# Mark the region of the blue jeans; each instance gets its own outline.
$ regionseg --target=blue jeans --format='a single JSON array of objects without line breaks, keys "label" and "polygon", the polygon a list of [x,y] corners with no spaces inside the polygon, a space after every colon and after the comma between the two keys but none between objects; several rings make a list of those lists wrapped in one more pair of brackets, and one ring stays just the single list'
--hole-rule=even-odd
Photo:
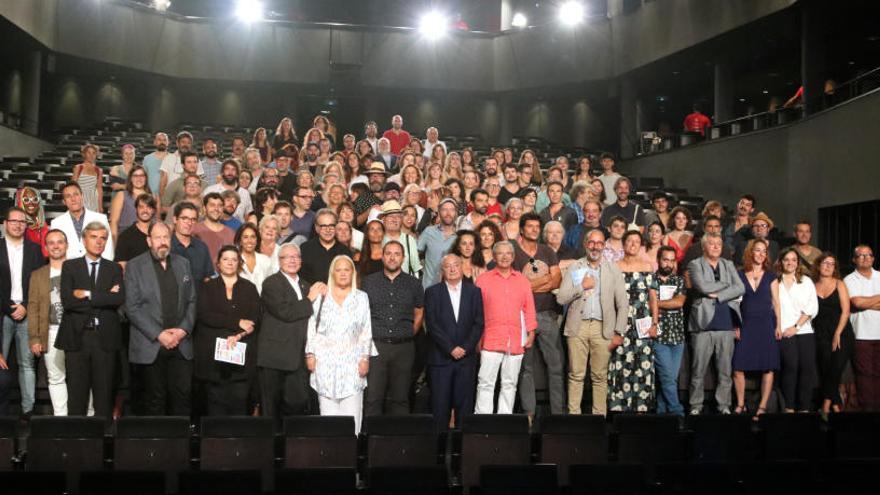
[{"label": "blue jeans", "polygon": [[8,361],[13,338],[16,342],[16,352],[18,364],[18,372],[22,412],[26,413],[32,411],[35,401],[35,389],[36,375],[34,365],[34,357],[30,349],[26,318],[20,321],[16,321],[5,315],[3,318],[2,353],[4,357]]},{"label": "blue jeans", "polygon": [[677,383],[684,349],[684,344],[673,345],[654,343],[654,362],[657,381],[657,414],[667,414],[684,415],[684,409],[679,400]]}]

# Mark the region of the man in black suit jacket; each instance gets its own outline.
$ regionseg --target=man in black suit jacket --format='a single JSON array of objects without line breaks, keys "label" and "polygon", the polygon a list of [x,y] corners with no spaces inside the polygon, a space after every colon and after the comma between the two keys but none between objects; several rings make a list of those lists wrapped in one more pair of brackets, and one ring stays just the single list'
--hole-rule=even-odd
[{"label": "man in black suit jacket", "polygon": [[443,429],[448,427],[451,408],[456,410],[456,423],[460,424],[461,418],[473,413],[477,378],[477,345],[482,335],[484,326],[483,303],[480,289],[473,284],[463,282],[460,257],[450,254],[443,257],[441,268],[444,280],[428,288],[425,295],[426,318],[428,331],[433,343],[428,358],[428,363],[431,382],[431,399],[436,427]]},{"label": "man in black suit jacket", "polygon": [[305,366],[305,346],[309,319],[313,313],[313,301],[320,295],[326,293],[326,284],[318,282],[310,286],[298,275],[302,262],[300,248],[293,243],[281,245],[279,255],[280,271],[270,276],[263,282],[262,291],[263,313],[261,326],[258,337],[258,364],[261,392],[261,403],[264,416],[279,418],[287,415],[308,413],[310,399],[308,381],[309,373]]},{"label": "man in black suit jacket", "polygon": [[61,298],[64,312],[55,343],[55,347],[65,352],[66,381],[68,392],[68,414],[86,416],[91,391],[96,416],[111,418],[113,399],[113,383],[117,353],[122,347],[121,329],[117,310],[125,301],[122,270],[117,263],[101,258],[109,235],[107,227],[99,222],[91,222],[83,230],[82,240],[86,256],[65,261],[61,274]]},{"label": "man in black suit jacket", "polygon": [[[31,272],[43,266],[45,262],[40,246],[26,238],[27,220],[26,214],[21,208],[13,207],[6,211],[4,226],[4,241],[0,243],[0,305],[2,305],[2,353],[0,357],[0,374],[9,375],[4,358],[9,356],[13,340],[16,341],[16,349],[18,360],[19,385],[21,393],[21,407],[24,417],[31,414],[35,400],[35,386],[36,376],[33,356],[30,350],[27,328],[27,307]],[[4,391],[8,392],[8,387],[12,382],[11,377],[3,376],[0,380],[0,411],[5,410],[6,401]]]}]

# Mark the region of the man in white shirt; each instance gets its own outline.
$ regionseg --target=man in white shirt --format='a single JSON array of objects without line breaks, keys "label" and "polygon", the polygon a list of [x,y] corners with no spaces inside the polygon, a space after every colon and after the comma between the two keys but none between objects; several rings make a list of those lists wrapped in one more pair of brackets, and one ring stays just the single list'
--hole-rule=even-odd
[{"label": "man in white shirt", "polygon": [[433,154],[433,150],[434,146],[438,144],[442,146],[446,153],[447,149],[445,142],[439,140],[439,130],[435,127],[429,127],[426,132],[426,139],[424,142],[424,149],[423,156],[429,160]]},{"label": "man in white shirt", "polygon": [[880,272],[873,269],[874,253],[868,245],[858,245],[854,251],[854,262],[856,269],[844,279],[851,299],[851,314],[850,318],[856,337],[855,361],[856,383],[860,407],[865,411],[880,411]]},{"label": "man in white shirt", "polygon": [[600,154],[600,163],[603,169],[603,173],[599,176],[599,180],[602,182],[606,196],[605,202],[605,206],[613,204],[617,201],[617,196],[614,187],[617,181],[621,176],[614,170],[615,162],[614,155],[608,152]]},{"label": "man in white shirt", "polygon": [[[186,131],[181,131],[177,136],[176,140],[177,144],[177,150],[173,153],[166,155],[163,160],[161,166],[161,170],[165,172],[169,184],[183,174],[183,168],[181,160],[181,152],[192,152],[193,139],[192,135]],[[204,171],[200,162],[196,173],[200,176],[204,176]]]},{"label": "man in white shirt", "polygon": [[239,204],[233,216],[242,221],[253,209],[250,193],[245,189],[239,186],[239,164],[234,160],[228,159],[223,162],[220,182],[206,187],[203,191],[203,197],[212,192],[221,193],[226,190],[236,191],[238,193],[240,200]]},{"label": "man in white shirt", "polygon": [[373,121],[368,121],[365,125],[364,129],[365,131],[365,140],[371,145],[373,152],[374,157],[379,151],[378,142],[379,141],[377,124]]},{"label": "man in white shirt", "polygon": [[[109,224],[106,215],[88,210],[83,206],[82,190],[77,183],[72,182],[65,185],[62,190],[62,200],[67,209],[65,213],[53,219],[50,225],[50,229],[57,229],[64,232],[68,240],[67,259],[80,258],[86,254],[82,242],[82,231],[85,226],[95,221],[103,223],[109,228]],[[114,246],[112,235],[107,241],[102,256],[110,261],[114,260]]]}]

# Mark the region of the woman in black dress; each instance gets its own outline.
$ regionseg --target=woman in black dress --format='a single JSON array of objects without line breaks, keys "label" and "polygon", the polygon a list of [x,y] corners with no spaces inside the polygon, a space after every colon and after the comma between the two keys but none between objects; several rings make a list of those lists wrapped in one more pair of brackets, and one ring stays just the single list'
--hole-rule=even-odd
[{"label": "woman in black dress", "polygon": [[821,408],[822,414],[827,414],[831,411],[840,412],[842,404],[839,389],[841,378],[847,363],[852,359],[855,346],[855,336],[849,319],[850,313],[850,297],[846,286],[840,277],[837,258],[831,252],[824,252],[816,260],[813,266],[812,278],[815,284],[819,310],[812,323],[816,336],[816,343],[820,378]]},{"label": "woman in black dress", "polygon": [[463,280],[470,283],[474,282],[476,278],[486,270],[484,260],[482,254],[477,251],[478,242],[476,233],[471,230],[459,230],[449,252],[460,257],[462,262],[462,270]]},{"label": "woman in black dress", "polygon": [[383,270],[382,254],[382,250],[385,231],[383,223],[378,219],[368,222],[365,228],[365,237],[363,241],[363,246],[358,258],[357,267],[358,279],[362,282],[367,275]]},{"label": "woman in black dress", "polygon": [[[241,257],[237,247],[227,245],[220,249],[217,259],[217,268],[220,276],[202,283],[198,294],[196,330],[194,334],[195,377],[203,381],[206,394],[208,415],[247,415],[249,385],[256,369],[256,340],[255,333],[258,328],[261,308],[260,297],[254,284],[239,276]],[[218,339],[225,341],[220,344],[231,348],[240,342],[247,344],[243,366],[215,360],[215,348]]]}]

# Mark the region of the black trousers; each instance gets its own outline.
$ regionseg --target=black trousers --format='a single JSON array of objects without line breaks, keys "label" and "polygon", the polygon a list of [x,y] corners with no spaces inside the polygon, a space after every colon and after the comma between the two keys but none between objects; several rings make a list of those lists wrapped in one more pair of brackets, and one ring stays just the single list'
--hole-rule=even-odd
[{"label": "black trousers", "polygon": [[800,411],[813,409],[812,399],[817,380],[815,334],[806,334],[782,339],[780,343],[781,365],[781,385],[786,408],[793,409]]},{"label": "black trousers", "polygon": [[309,386],[308,380],[310,372],[302,365],[299,369],[291,371],[268,368],[259,368],[259,384],[261,391],[261,401],[262,415],[267,417],[280,418],[290,415],[301,415],[308,414],[310,401]]},{"label": "black trousers", "polygon": [[248,412],[250,380],[237,380],[239,381],[215,382],[203,382],[207,403],[207,414],[210,416],[244,416],[249,414],[249,410]]},{"label": "black trousers", "polygon": [[[410,413],[409,402],[409,394],[412,377],[412,371],[415,358],[415,347],[412,341],[403,343],[394,344],[375,342],[379,354],[370,358],[370,362],[364,414],[365,416],[385,414],[390,415],[401,415]],[[386,410],[384,406],[387,399],[388,406]]]},{"label": "black trousers", "polygon": [[112,417],[113,397],[113,388],[117,359],[117,351],[107,351],[101,348],[99,336],[95,330],[83,330],[81,348],[77,351],[65,351],[66,382],[68,393],[68,414],[72,416],[86,416],[91,392],[96,416],[108,418]]},{"label": "black trousers", "polygon": [[0,369],[0,416],[4,416],[8,415],[9,397],[10,391],[14,384],[16,379],[12,372],[8,370]]},{"label": "black trousers", "polygon": [[142,409],[145,415],[160,416],[166,415],[183,416],[190,416],[192,411],[192,391],[193,361],[185,359],[178,349],[170,349],[161,348],[155,360],[152,364],[141,366],[140,375],[143,385],[143,392]]},{"label": "black trousers", "polygon": [[841,333],[840,348],[832,352],[832,343],[831,336],[825,336],[817,334],[816,343],[819,369],[821,400],[831,400],[833,405],[843,405],[839,392],[839,388],[846,365],[854,359],[855,341],[853,333],[848,327]]},{"label": "black trousers", "polygon": [[448,427],[451,409],[456,409],[456,426],[460,426],[462,417],[474,414],[475,395],[477,380],[477,364],[476,359],[470,359],[465,362],[457,362],[441,366],[429,366],[428,371],[431,383],[431,403],[434,421],[438,431],[445,431]]}]

